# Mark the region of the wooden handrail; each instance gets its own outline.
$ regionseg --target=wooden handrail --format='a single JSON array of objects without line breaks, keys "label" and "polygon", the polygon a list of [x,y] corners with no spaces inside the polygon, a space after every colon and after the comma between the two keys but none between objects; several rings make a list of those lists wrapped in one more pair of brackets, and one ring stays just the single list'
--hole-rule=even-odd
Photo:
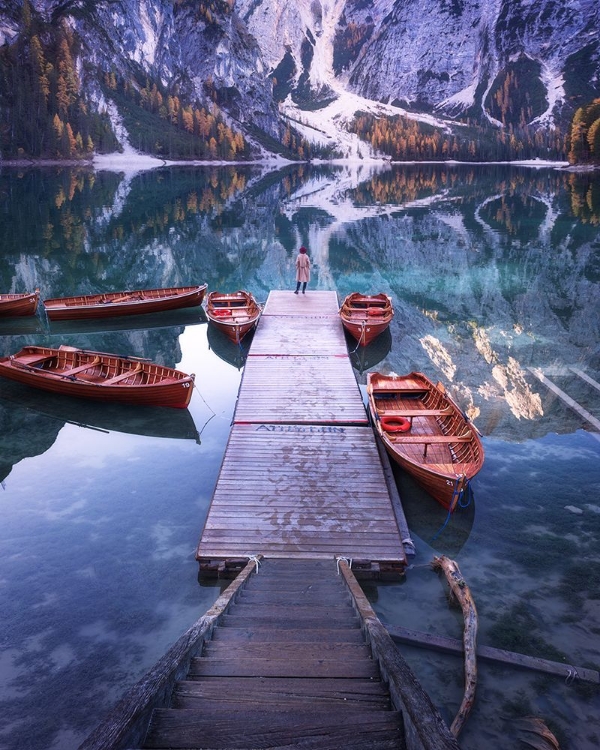
[{"label": "wooden handrail", "polygon": [[338,558],[339,570],[349,590],[354,608],[361,619],[363,631],[371,647],[373,656],[378,662],[383,679],[388,682],[391,698],[395,709],[402,712],[404,720],[406,747],[424,750],[460,750],[459,744],[444,721],[441,715],[396,647],[390,635],[375,613],[346,561]]}]

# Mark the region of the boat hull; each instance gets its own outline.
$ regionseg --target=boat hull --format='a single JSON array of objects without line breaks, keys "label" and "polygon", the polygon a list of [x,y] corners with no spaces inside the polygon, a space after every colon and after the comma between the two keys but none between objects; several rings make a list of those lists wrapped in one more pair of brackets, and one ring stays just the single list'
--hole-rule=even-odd
[{"label": "boat hull", "polygon": [[39,291],[28,294],[0,294],[0,316],[32,316],[36,313],[39,301]]},{"label": "boat hull", "polygon": [[359,346],[366,346],[383,333],[389,326],[394,314],[390,298],[386,294],[366,295],[359,293],[352,293],[345,298],[339,312],[343,327],[357,342]]},{"label": "boat hull", "polygon": [[48,299],[43,301],[49,320],[65,320],[105,318],[127,315],[139,315],[202,305],[207,288],[207,284],[199,286],[163,288],[164,289],[135,290],[93,295],[85,295],[74,297]]},{"label": "boat hull", "polygon": [[15,355],[0,359],[0,376],[43,390],[75,397],[127,404],[188,408],[193,390],[194,376],[149,362],[107,354],[78,350],[71,347],[62,347],[58,349],[31,346],[23,349]]},{"label": "boat hull", "polygon": [[210,323],[223,333],[226,337],[238,345],[247,334],[255,328],[262,312],[261,308],[251,294],[242,290],[234,293],[226,294],[218,292],[212,292],[208,295],[206,313]]},{"label": "boat hull", "polygon": [[484,451],[477,431],[440,385],[436,385],[421,373],[411,373],[405,376],[389,376],[368,372],[367,385],[370,411],[374,426],[391,458],[408,473],[434,498],[445,508],[452,511],[464,503],[470,480],[476,475],[483,465]]}]

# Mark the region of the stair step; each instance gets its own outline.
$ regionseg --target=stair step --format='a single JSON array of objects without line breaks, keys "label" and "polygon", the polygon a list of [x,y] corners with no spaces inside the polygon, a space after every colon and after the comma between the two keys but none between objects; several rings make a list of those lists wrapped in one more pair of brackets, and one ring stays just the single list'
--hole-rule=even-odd
[{"label": "stair step", "polygon": [[153,712],[144,747],[182,749],[195,747],[229,749],[261,749],[283,747],[318,748],[372,750],[375,741],[396,741],[396,749],[402,746],[402,720],[400,715],[392,711],[363,711],[358,709],[353,712],[332,708],[324,714],[317,714],[313,711],[299,711],[292,706],[287,710],[245,709],[233,712],[218,712],[213,716],[209,711],[186,709],[158,709]]},{"label": "stair step", "polygon": [[192,659],[188,676],[192,679],[205,676],[274,677],[328,677],[352,679],[361,678],[379,679],[379,672],[377,663],[371,659],[353,659],[341,657],[328,659],[314,658],[260,658],[256,657],[238,658],[211,658],[197,657]]},{"label": "stair step", "polygon": [[354,617],[328,616],[316,616],[316,612],[307,613],[303,616],[294,617],[290,614],[268,614],[261,612],[257,614],[239,614],[235,609],[236,614],[226,614],[221,617],[219,625],[225,627],[231,627],[248,629],[256,627],[271,627],[282,630],[289,629],[297,629],[300,624],[302,628],[311,629],[321,629],[333,626],[342,630],[360,629],[358,619]]},{"label": "stair step", "polygon": [[273,615],[279,617],[313,618],[315,612],[324,617],[334,616],[339,617],[353,617],[355,612],[350,602],[328,602],[322,605],[307,603],[293,604],[285,602],[281,604],[275,603],[258,604],[245,601],[243,597],[239,597],[229,611],[237,615],[260,613],[262,615]]},{"label": "stair step", "polygon": [[314,607],[324,606],[351,607],[349,596],[345,596],[341,591],[334,595],[331,591],[323,591],[313,588],[306,589],[298,591],[269,591],[250,589],[243,591],[236,601],[236,605],[240,603],[247,604],[272,604],[292,606],[310,605]]},{"label": "stair step", "polygon": [[357,622],[354,627],[338,628],[305,628],[299,629],[295,627],[273,629],[267,625],[253,628],[229,626],[223,627],[218,626],[214,629],[211,642],[224,642],[234,645],[248,643],[260,643],[265,642],[273,644],[284,644],[290,642],[325,643],[349,643],[364,644],[364,639],[361,630]]},{"label": "stair step", "polygon": [[326,678],[312,680],[304,678],[255,678],[219,677],[195,681],[185,680],[176,684],[173,695],[173,701],[197,700],[201,709],[206,699],[232,705],[236,710],[247,703],[268,704],[278,704],[282,703],[299,704],[309,701],[311,706],[326,706],[340,704],[347,706],[390,708],[388,689],[381,681],[355,679],[350,682],[344,679]]},{"label": "stair step", "polygon": [[286,642],[284,646],[267,641],[236,644],[220,641],[207,641],[204,646],[202,658],[226,657],[231,658],[255,657],[265,658],[285,654],[286,659],[295,655],[307,658],[360,658],[371,659],[371,649],[363,643],[342,643],[338,642],[328,643],[294,641]]}]

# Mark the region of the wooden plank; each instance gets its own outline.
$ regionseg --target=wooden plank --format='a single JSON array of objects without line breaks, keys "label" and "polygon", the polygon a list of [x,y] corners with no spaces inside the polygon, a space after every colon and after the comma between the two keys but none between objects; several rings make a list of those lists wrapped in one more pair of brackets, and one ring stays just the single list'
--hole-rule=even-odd
[{"label": "wooden plank", "polygon": [[[286,642],[285,658],[298,659],[356,659],[360,658],[371,659],[370,649],[363,643],[342,643],[338,642],[323,644],[317,641],[307,642],[290,642]],[[246,643],[234,645],[221,641],[211,641],[204,645],[202,658],[220,658],[239,659],[248,657],[255,658],[272,658],[276,651],[270,642]]]},{"label": "wooden plank", "polygon": [[[327,714],[316,717],[312,712],[286,711],[267,712],[256,709],[225,714],[218,717],[208,716],[204,711],[184,710],[160,710],[155,712],[144,747],[184,749],[196,747],[209,748],[231,748],[240,747],[240,738],[244,737],[244,746],[254,748],[275,748],[297,742],[305,750],[336,747],[348,750],[378,750],[382,748],[397,748],[401,735],[401,718],[394,712],[377,712],[356,710],[350,717],[346,711],[335,713],[333,709]],[[397,744],[375,744],[381,740]]]},{"label": "wooden plank", "polygon": [[284,644],[288,642],[317,642],[323,644],[334,642],[355,643],[365,643],[358,623],[352,623],[342,629],[329,627],[303,628],[299,629],[291,624],[289,628],[279,628],[275,630],[268,625],[249,628],[245,625],[239,628],[225,622],[222,627],[216,628],[213,633],[212,642],[224,641],[235,644],[265,642],[273,644]]},{"label": "wooden plank", "polygon": [[339,303],[336,291],[319,291],[307,290],[306,295],[295,295],[292,291],[274,290],[269,293],[267,301],[263,309],[263,317],[271,315],[301,317],[329,315],[338,318]]},{"label": "wooden plank", "polygon": [[[570,681],[581,680],[600,685],[600,673],[595,670],[547,660],[491,647],[478,645],[476,651],[477,657],[481,659],[560,676]],[[386,625],[387,630],[395,641],[432,649],[443,652],[463,655],[463,644],[461,640],[411,630],[398,626]]]},{"label": "wooden plank", "polygon": [[379,675],[376,663],[371,660],[343,658],[339,659],[315,658],[305,658],[293,659],[286,654],[286,658],[257,658],[249,657],[242,659],[234,657],[230,658],[196,658],[192,660],[189,673],[189,677],[217,676],[238,677],[259,676],[264,677],[313,678],[378,679]]},{"label": "wooden plank", "polygon": [[324,424],[366,424],[368,419],[352,367],[348,358],[315,357],[266,357],[252,356],[247,359],[234,418],[235,422],[301,423]]},{"label": "wooden plank", "polygon": [[249,357],[258,355],[267,356],[277,356],[288,355],[344,357],[349,358],[346,341],[340,321],[333,319],[329,316],[306,318],[289,318],[270,316],[262,316],[253,338]]},{"label": "wooden plank", "polygon": [[[251,616],[235,614],[224,614],[221,619],[220,624],[225,628],[233,627],[238,628],[272,627],[274,621],[268,617],[259,614],[255,614]],[[328,623],[328,627],[334,627],[339,630],[343,630],[347,629],[351,630],[359,628],[358,623],[350,620],[346,617],[331,617]],[[300,618],[295,622],[283,619],[277,619],[277,636],[286,629],[295,630],[300,623]],[[308,630],[321,631],[323,628],[323,622],[315,622],[313,618],[302,618],[302,627]]]},{"label": "wooden plank", "polygon": [[[322,678],[318,680],[311,680],[292,678],[218,678],[218,704],[228,706],[230,710],[243,709],[247,703],[257,707],[263,705],[281,708],[286,705],[303,707],[309,705],[313,708],[322,707],[327,709],[333,706],[386,710],[390,708],[389,696],[381,682],[370,680],[353,680],[350,687],[347,680]],[[195,681],[189,680],[178,683],[173,692],[172,707],[183,708],[210,708],[210,702],[215,700],[216,687],[214,678]]]},{"label": "wooden plank", "polygon": [[528,370],[552,392],[574,411],[580,415],[587,422],[600,432],[600,420],[592,415],[545,376],[542,371],[537,368],[529,367]]}]

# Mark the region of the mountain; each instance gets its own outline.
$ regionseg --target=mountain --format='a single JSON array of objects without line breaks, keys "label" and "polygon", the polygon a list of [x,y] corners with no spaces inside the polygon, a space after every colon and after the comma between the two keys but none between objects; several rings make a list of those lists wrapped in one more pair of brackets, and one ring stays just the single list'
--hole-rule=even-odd
[{"label": "mountain", "polygon": [[[401,114],[445,132],[461,133],[466,119],[497,131],[528,127],[539,132],[569,122],[575,109],[600,95],[600,5],[594,0],[334,0],[326,4],[318,0],[121,0],[6,0],[0,7],[0,95],[2,100],[3,154],[43,155],[54,138],[57,154],[70,145],[72,154],[113,150],[116,140],[161,155],[172,155],[174,135],[159,128],[151,137],[146,134],[160,119],[195,138],[201,133],[197,112],[218,115],[230,130],[227,149],[213,150],[212,156],[228,158],[284,151],[306,157],[309,142],[340,156],[369,156],[373,150],[347,131],[356,111],[391,117]],[[33,148],[34,133],[17,144],[13,122],[28,109],[53,121],[46,138]],[[182,143],[176,146],[181,156],[205,158],[206,154]],[[60,100],[60,94],[69,91],[69,79],[79,95]],[[238,130],[248,142],[228,148]],[[83,125],[82,109],[88,119],[96,115],[105,119]],[[61,130],[70,121],[73,138]]]}]

